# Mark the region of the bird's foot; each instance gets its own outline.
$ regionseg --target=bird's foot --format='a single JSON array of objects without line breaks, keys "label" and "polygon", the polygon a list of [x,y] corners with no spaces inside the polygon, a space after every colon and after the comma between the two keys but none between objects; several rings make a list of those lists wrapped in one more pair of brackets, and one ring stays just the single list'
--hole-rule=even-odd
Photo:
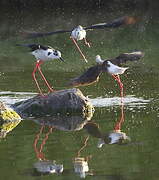
[{"label": "bird's foot", "polygon": [[85,45],[86,45],[90,48],[91,47],[91,43],[89,42],[85,39],[84,40]]},{"label": "bird's foot", "polygon": [[86,44],[90,49],[91,45],[88,41]]}]

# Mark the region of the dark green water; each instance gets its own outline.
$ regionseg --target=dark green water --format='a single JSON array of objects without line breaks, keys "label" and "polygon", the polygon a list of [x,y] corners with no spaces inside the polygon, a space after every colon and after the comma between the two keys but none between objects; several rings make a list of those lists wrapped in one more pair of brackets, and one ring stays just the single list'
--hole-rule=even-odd
[{"label": "dark green water", "polygon": [[[44,73],[48,80],[53,86],[57,90],[69,88],[66,83],[72,78],[80,74],[86,69],[95,63],[95,57],[98,53],[104,58],[116,57],[121,53],[137,49],[145,52],[145,56],[140,62],[134,63],[128,63],[129,69],[121,78],[125,86],[124,115],[125,120],[120,129],[124,132],[131,138],[131,142],[125,145],[105,145],[101,148],[97,148],[98,139],[90,135],[87,145],[81,152],[81,157],[92,156],[88,162],[90,171],[94,176],[87,176],[86,179],[117,180],[157,180],[159,177],[158,166],[159,168],[159,144],[158,140],[159,134],[159,75],[158,62],[159,53],[158,49],[159,35],[158,31],[159,25],[158,20],[153,20],[146,22],[140,22],[135,25],[107,31],[106,30],[90,31],[87,36],[88,40],[92,43],[92,47],[88,48],[81,42],[78,43],[88,59],[88,65],[83,61],[75,48],[69,38],[69,34],[63,34],[31,40],[26,40],[19,36],[20,31],[24,29],[42,31],[54,30],[66,28],[71,28],[79,24],[84,26],[107,21],[116,17],[124,15],[121,11],[109,16],[100,11],[98,11],[92,14],[76,12],[68,12],[64,14],[53,12],[48,14],[46,10],[40,14],[32,13],[28,14],[24,12],[20,17],[18,13],[12,17],[7,15],[5,21],[1,18],[0,67],[0,96],[1,100],[9,104],[34,96],[36,89],[31,78],[31,74],[34,64],[34,57],[28,53],[26,49],[14,45],[17,43],[39,43],[53,46],[61,51],[66,62],[64,63],[57,61],[47,62],[42,67]],[[73,163],[73,159],[76,157],[79,150],[83,145],[85,138],[89,135],[85,128],[78,131],[62,131],[57,129],[50,133],[46,143],[43,148],[43,152],[47,160],[56,160],[57,164],[63,164],[64,168],[64,172],[60,175],[55,174],[43,176],[38,176],[33,173],[33,164],[38,161],[33,144],[37,134],[42,126],[30,120],[24,120],[3,139],[0,142],[0,179],[11,180],[9,179],[22,180],[43,179],[72,180],[81,178],[74,172]],[[98,83],[90,86],[80,88],[84,95],[88,95],[95,107],[95,112],[91,121],[97,123],[103,133],[112,131],[119,120],[121,115],[120,105],[119,91],[118,87],[112,78],[107,74],[103,74]],[[38,141],[40,146],[50,128],[46,126]]]}]

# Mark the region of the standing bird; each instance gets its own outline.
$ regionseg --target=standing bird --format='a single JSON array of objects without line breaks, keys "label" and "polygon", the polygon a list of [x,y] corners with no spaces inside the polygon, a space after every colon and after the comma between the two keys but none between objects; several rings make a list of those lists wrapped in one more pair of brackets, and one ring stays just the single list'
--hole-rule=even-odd
[{"label": "standing bird", "polygon": [[47,81],[41,70],[41,69],[40,65],[44,63],[45,61],[49,61],[54,59],[58,59],[62,61],[64,61],[62,57],[61,56],[61,52],[57,50],[56,50],[49,46],[45,46],[38,44],[16,44],[19,46],[23,46],[27,47],[31,49],[31,54],[35,56],[36,60],[36,64],[34,69],[32,73],[33,80],[34,80],[36,85],[38,89],[40,94],[43,95],[42,91],[35,76],[36,71],[38,70],[41,76],[44,81],[44,82],[48,88],[50,92],[53,92],[54,91],[50,85]]},{"label": "standing bird", "polygon": [[122,98],[123,96],[123,84],[120,79],[120,76],[119,75],[124,73],[129,67],[121,67],[117,65],[114,65],[118,63],[116,62],[114,62],[114,64],[110,61],[108,60],[104,62],[101,58],[100,55],[97,55],[96,58],[96,62],[100,64],[103,64],[104,63],[105,68],[106,66],[106,70],[111,76],[112,74],[112,76],[118,83],[120,88],[121,96]]},{"label": "standing bird", "polygon": [[88,85],[98,81],[100,76],[102,72],[106,72],[112,75],[112,76],[118,83],[120,87],[121,97],[123,97],[123,85],[120,79],[119,75],[124,73],[128,68],[129,67],[120,67],[120,66],[128,61],[136,61],[143,57],[144,55],[144,53],[140,51],[133,51],[135,52],[127,53],[123,53],[118,56],[117,57],[112,59],[102,60],[100,56],[98,55],[97,54],[96,59],[97,65],[94,66],[89,68],[89,69],[80,76],[77,77],[70,80],[69,85],[71,86],[75,86],[75,87]]},{"label": "standing bird", "polygon": [[84,40],[85,44],[89,47],[90,47],[90,43],[86,41],[86,31],[96,29],[114,28],[120,27],[120,26],[124,25],[135,24],[137,20],[137,18],[129,16],[125,16],[118,18],[110,22],[106,23],[101,23],[93,25],[87,27],[83,27],[80,25],[70,30],[61,30],[50,32],[43,33],[33,32],[27,32],[29,31],[24,32],[25,36],[28,38],[34,38],[47,36],[55,34],[64,33],[70,33],[70,37],[77,48],[81,55],[85,61],[86,63],[87,61],[87,59],[86,58],[79,47],[77,43],[77,41],[82,40]]}]

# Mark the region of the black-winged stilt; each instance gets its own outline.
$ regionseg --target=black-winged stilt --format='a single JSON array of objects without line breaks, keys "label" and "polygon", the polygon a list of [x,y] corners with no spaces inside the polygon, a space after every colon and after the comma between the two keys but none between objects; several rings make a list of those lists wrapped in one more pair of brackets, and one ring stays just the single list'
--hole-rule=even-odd
[{"label": "black-winged stilt", "polygon": [[90,43],[86,41],[86,31],[96,29],[112,28],[116,28],[122,25],[125,25],[132,24],[136,23],[137,19],[134,17],[128,16],[124,16],[119,18],[118,18],[110,22],[106,23],[101,23],[93,25],[87,27],[83,27],[80,25],[70,30],[61,30],[50,32],[41,33],[39,32],[32,32],[26,31],[24,34],[29,38],[34,38],[47,36],[55,34],[64,33],[71,33],[70,38],[71,38],[73,42],[76,46],[81,55],[85,61],[86,63],[87,61],[86,57],[85,57],[77,43],[77,41],[82,40],[84,40],[85,44],[89,47],[90,47]]},{"label": "black-winged stilt", "polygon": [[57,50],[56,50],[49,46],[45,46],[38,44],[17,44],[18,46],[22,46],[29,47],[31,51],[31,54],[35,56],[36,60],[37,60],[36,63],[35,67],[32,73],[33,80],[34,80],[36,85],[38,89],[40,94],[43,95],[42,91],[35,76],[36,71],[38,70],[41,76],[44,81],[50,92],[54,91],[50,85],[47,81],[41,70],[41,69],[40,65],[44,63],[45,61],[49,61],[54,59],[58,59],[62,61],[64,61],[62,57],[61,56],[61,52]]},{"label": "black-winged stilt", "polygon": [[121,67],[119,66],[129,61],[136,61],[143,57],[144,55],[144,53],[140,51],[133,51],[135,52],[127,53],[123,53],[116,57],[117,58],[102,60],[101,58],[98,54],[96,57],[96,59],[97,65],[94,66],[89,68],[89,69],[80,76],[77,77],[70,80],[69,85],[77,87],[79,86],[83,86],[91,84],[98,81],[99,79],[99,77],[102,72],[106,72],[112,75],[112,76],[118,83],[120,88],[121,96],[122,98],[123,96],[123,85],[120,79],[119,75],[124,73],[128,68],[129,67]]}]

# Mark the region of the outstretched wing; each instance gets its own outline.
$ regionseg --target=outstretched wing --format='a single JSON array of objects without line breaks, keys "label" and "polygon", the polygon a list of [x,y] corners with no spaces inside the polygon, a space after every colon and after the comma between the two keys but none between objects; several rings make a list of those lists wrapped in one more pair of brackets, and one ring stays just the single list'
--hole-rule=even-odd
[{"label": "outstretched wing", "polygon": [[119,65],[126,63],[128,61],[137,61],[143,57],[144,55],[145,54],[141,51],[132,51],[134,52],[127,53],[123,53],[116,57],[116,58],[108,60],[110,61],[114,64],[117,65],[121,66]]},{"label": "outstretched wing", "polygon": [[101,65],[97,65],[92,67],[91,67],[85,72],[80,76],[77,77],[70,80],[69,85],[72,86],[76,87],[81,86],[89,85],[97,81],[98,81],[99,77],[102,72],[102,68]]},{"label": "outstretched wing", "polygon": [[137,18],[129,16],[124,16],[119,18],[118,18],[110,22],[106,23],[101,23],[89,26],[84,28],[86,30],[97,29],[112,28],[116,28],[122,25],[132,24],[136,23],[137,19]]},{"label": "outstretched wing", "polygon": [[35,32],[27,31],[23,32],[23,36],[26,38],[34,38],[43,37],[56,34],[65,33],[73,31],[71,30],[57,30],[59,31],[47,32],[43,32],[45,33],[39,32]]},{"label": "outstretched wing", "polygon": [[49,47],[38,44],[15,44],[18,46],[22,46],[27,47],[31,49],[31,51],[36,51],[34,50],[40,49],[47,50],[48,48]]}]

